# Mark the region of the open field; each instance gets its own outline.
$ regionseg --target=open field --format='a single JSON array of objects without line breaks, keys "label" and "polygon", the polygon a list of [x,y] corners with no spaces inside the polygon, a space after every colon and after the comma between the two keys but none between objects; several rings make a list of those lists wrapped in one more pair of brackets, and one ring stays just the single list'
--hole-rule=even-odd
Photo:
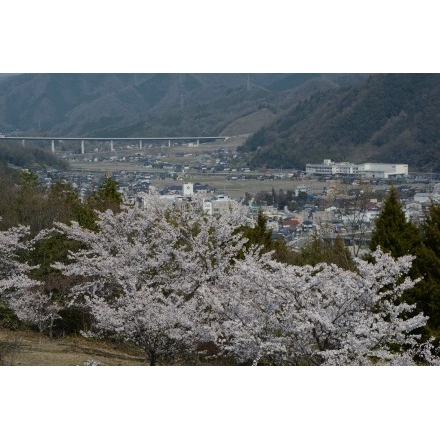
[{"label": "open field", "polygon": [[[247,175],[245,180],[238,179],[234,180],[227,180],[228,176],[240,174],[238,173],[203,173],[192,170],[185,172],[184,179],[187,182],[206,184],[216,189],[216,193],[223,193],[235,199],[239,199],[244,196],[246,192],[254,195],[261,191],[272,191],[273,188],[277,193],[280,189],[287,190],[295,190],[296,186],[303,185],[312,188],[312,192],[320,194],[325,186],[330,186],[325,182],[320,182],[317,180],[303,180],[299,181],[289,179],[259,180],[255,177],[259,174],[254,173]],[[183,181],[177,181],[171,178],[160,179],[159,175],[165,173],[167,170],[146,168],[144,166],[131,162],[112,162],[91,162],[87,163],[83,162],[76,162],[71,164],[71,169],[73,172],[94,173],[110,173],[131,172],[144,173],[152,176],[151,184],[159,190],[167,186],[181,184]]]},{"label": "open field", "polygon": [[271,192],[272,188],[277,194],[281,188],[285,191],[290,190],[294,191],[299,185],[304,185],[312,188],[312,191],[322,192],[322,188],[326,186],[325,182],[319,182],[315,180],[305,181],[296,181],[288,179],[264,180],[259,180],[255,178],[247,178],[244,180],[227,180],[227,175],[215,174],[193,174],[188,180],[194,183],[199,182],[203,184],[207,184],[216,189],[216,193],[223,193],[237,200],[244,196],[246,192],[254,195],[261,191],[266,192]]}]

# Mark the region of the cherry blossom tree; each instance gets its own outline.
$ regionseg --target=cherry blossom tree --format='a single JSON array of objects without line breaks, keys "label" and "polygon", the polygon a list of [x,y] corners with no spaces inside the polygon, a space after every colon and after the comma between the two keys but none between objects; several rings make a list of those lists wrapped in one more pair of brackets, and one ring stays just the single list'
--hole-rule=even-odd
[{"label": "cherry blossom tree", "polygon": [[194,329],[198,320],[195,307],[197,292],[206,282],[212,282],[227,273],[234,257],[246,242],[233,232],[245,221],[244,212],[236,206],[220,218],[212,217],[204,213],[202,200],[195,198],[192,202],[182,201],[169,205],[158,197],[152,195],[145,198],[145,208],[124,207],[116,214],[111,211],[99,213],[98,232],[90,231],[73,222],[71,226],[57,223],[55,228],[70,238],[85,243],[86,248],[71,254],[71,263],[54,265],[68,276],[82,276],[84,280],[71,290],[73,300],[87,306],[95,318],[95,335],[114,334],[139,345],[145,350],[152,365],[161,357],[169,358],[183,348],[195,347]]},{"label": "cherry blossom tree", "polygon": [[238,261],[227,279],[205,292],[205,301],[215,301],[209,324],[210,336],[215,343],[244,363],[262,363],[288,365],[363,365],[386,364],[414,364],[417,360],[435,364],[439,360],[432,355],[430,343],[419,345],[417,337],[412,331],[423,326],[428,318],[421,314],[410,317],[414,307],[397,301],[405,290],[413,286],[417,282],[404,277],[411,265],[413,257],[407,256],[395,260],[378,249],[374,254],[375,264],[356,259],[357,272],[344,270],[334,265],[322,264],[300,267],[290,266],[249,255],[242,261]]},{"label": "cherry blossom tree", "polygon": [[27,323],[37,325],[41,332],[48,327],[52,328],[54,320],[59,318],[58,312],[59,308],[52,300],[52,298],[45,296],[42,292],[40,282],[29,277],[29,272],[36,267],[21,261],[23,255],[19,259],[19,254],[32,248],[34,241],[28,239],[29,233],[29,227],[21,226],[17,226],[4,231],[0,231],[0,299],[4,300],[12,309],[20,320]]},{"label": "cherry blossom tree", "polygon": [[9,296],[9,304],[19,319],[23,322],[37,326],[40,333],[48,330],[51,338],[53,335],[53,329],[56,321],[62,318],[59,313],[63,308],[63,306],[53,298],[54,294],[53,292],[46,292],[40,287],[34,287],[34,288],[21,291]]},{"label": "cherry blossom tree", "polygon": [[18,260],[18,252],[30,249],[30,242],[23,241],[29,235],[29,227],[21,226],[16,226],[4,231],[0,231],[0,296],[4,297],[12,291],[17,291],[30,289],[37,284],[35,281],[31,280],[27,274],[31,267],[25,263]]},{"label": "cherry blossom tree", "polygon": [[28,237],[30,227],[20,226],[9,228],[7,231],[0,231],[0,299],[8,300],[13,294],[15,296],[26,293],[39,284],[37,281],[33,280],[28,276],[28,272],[33,268],[26,263],[19,260],[19,252],[30,249],[32,242],[24,240]]}]

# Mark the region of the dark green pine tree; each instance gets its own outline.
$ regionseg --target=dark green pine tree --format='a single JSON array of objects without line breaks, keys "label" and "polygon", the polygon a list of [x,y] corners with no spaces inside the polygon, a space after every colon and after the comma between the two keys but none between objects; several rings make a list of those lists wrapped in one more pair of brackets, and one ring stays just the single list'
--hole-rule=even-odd
[{"label": "dark green pine tree", "polygon": [[273,249],[272,232],[267,226],[267,219],[263,212],[261,208],[260,208],[258,213],[257,220],[254,227],[246,227],[242,228],[243,236],[248,239],[246,247],[253,245],[263,246],[263,252],[269,251]]},{"label": "dark green pine tree", "polygon": [[421,331],[422,340],[425,340],[431,336],[440,336],[439,330],[440,326],[440,290],[438,286],[440,281],[440,209],[435,207],[431,209],[426,221],[422,224],[420,229],[406,219],[396,189],[392,187],[390,193],[383,206],[380,214],[376,221],[375,230],[373,231],[370,248],[373,252],[379,245],[383,251],[388,252],[395,258],[405,255],[415,255],[415,259],[409,274],[412,279],[423,278],[413,288],[404,292],[401,298],[402,301],[416,305],[415,313],[423,312],[429,319],[427,324]]},{"label": "dark green pine tree", "polygon": [[423,243],[419,248],[413,265],[416,276],[424,278],[409,292],[411,301],[417,303],[417,310],[430,317],[427,326],[430,334],[440,339],[440,204],[432,204],[429,209],[426,219],[422,225]]},{"label": "dark green pine tree", "polygon": [[369,247],[373,252],[379,245],[382,251],[390,253],[395,258],[407,255],[415,255],[422,242],[422,236],[418,228],[412,223],[406,220],[404,212],[395,187],[391,187],[389,196],[386,198],[381,211],[376,221],[374,230],[372,234]]},{"label": "dark green pine tree", "polygon": [[323,262],[329,264],[334,264],[346,270],[355,270],[356,266],[350,254],[349,250],[345,246],[343,240],[339,235],[334,241],[328,242],[318,237],[315,237],[298,252],[294,253],[294,261],[291,263],[300,266],[309,265],[313,266]]},{"label": "dark green pine tree", "polygon": [[123,201],[122,196],[118,190],[117,182],[110,177],[111,176],[106,175],[104,181],[96,192],[95,192],[88,198],[87,203],[89,206],[100,211],[105,211],[109,209],[116,213],[120,212],[120,208]]},{"label": "dark green pine tree", "polygon": [[[248,241],[245,246],[248,250],[251,245],[261,246],[260,251],[262,253],[273,251],[273,256],[274,260],[288,264],[293,264],[294,260],[293,261],[294,252],[291,251],[281,239],[272,240],[272,230],[267,225],[267,219],[260,207],[256,222],[253,227],[247,226],[242,226],[239,230]],[[244,254],[242,251],[238,254],[239,258],[243,258]]]}]

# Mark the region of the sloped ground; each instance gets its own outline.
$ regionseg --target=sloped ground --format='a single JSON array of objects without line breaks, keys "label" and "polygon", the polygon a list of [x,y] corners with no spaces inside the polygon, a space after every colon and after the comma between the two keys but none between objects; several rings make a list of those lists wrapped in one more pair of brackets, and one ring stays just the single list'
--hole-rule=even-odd
[{"label": "sloped ground", "polygon": [[242,117],[235,120],[230,124],[222,131],[222,135],[235,136],[246,133],[253,133],[259,130],[265,125],[272,123],[275,119],[276,115],[268,109],[264,108],[265,109],[258,110],[248,115]]},{"label": "sloped ground", "polygon": [[0,329],[0,365],[13,366],[82,366],[92,362],[104,366],[135,366],[148,365],[145,360],[142,351],[132,347],[106,341],[87,339],[80,336],[51,339],[47,336],[31,332],[17,331],[12,331]]}]

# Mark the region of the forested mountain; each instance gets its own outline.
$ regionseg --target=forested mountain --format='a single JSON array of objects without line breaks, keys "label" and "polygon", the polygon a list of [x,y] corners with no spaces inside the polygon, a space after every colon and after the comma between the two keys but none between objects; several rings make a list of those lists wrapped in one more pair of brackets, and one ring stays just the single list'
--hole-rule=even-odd
[{"label": "forested mountain", "polygon": [[251,133],[274,120],[280,114],[314,93],[335,88],[348,79],[339,75],[301,74],[24,74],[4,77],[0,83],[0,132],[11,132],[15,130],[26,133],[35,132],[60,135],[123,136],[229,135]]},{"label": "forested mountain", "polygon": [[287,87],[296,87],[316,75],[300,75],[294,80],[288,78],[293,75],[279,74],[49,74],[24,74],[17,76],[3,78],[0,82],[0,131],[39,131],[62,135],[74,135],[169,136],[196,133],[200,135],[216,135],[228,130],[228,126],[241,117],[269,108],[268,116],[270,120],[273,105],[276,112],[279,95]]},{"label": "forested mountain", "polygon": [[284,113],[250,137],[243,149],[254,153],[251,161],[253,165],[304,167],[306,163],[322,162],[326,157],[338,161],[352,161],[357,163],[366,161],[408,163],[412,170],[440,171],[440,74],[374,74],[353,85],[318,92]]}]

